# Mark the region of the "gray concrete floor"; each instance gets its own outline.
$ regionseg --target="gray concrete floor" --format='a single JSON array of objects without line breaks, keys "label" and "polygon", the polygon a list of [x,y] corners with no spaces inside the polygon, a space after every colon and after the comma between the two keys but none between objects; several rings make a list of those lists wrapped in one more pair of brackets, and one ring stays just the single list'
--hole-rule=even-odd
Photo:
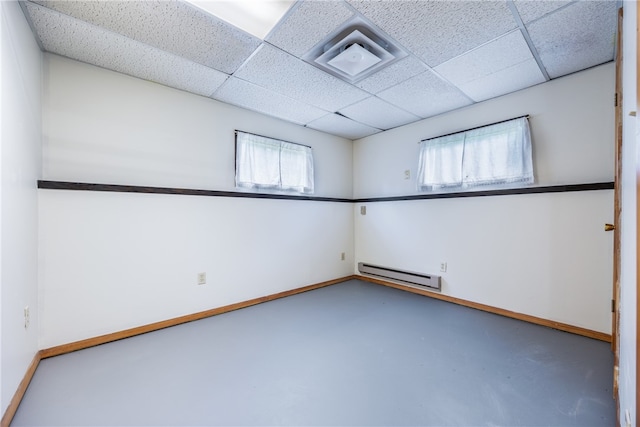
[{"label": "gray concrete floor", "polygon": [[613,359],[609,344],[373,284],[352,281],[171,328],[41,361],[11,426],[109,426],[306,425],[515,426],[614,426],[616,419],[611,387]]}]

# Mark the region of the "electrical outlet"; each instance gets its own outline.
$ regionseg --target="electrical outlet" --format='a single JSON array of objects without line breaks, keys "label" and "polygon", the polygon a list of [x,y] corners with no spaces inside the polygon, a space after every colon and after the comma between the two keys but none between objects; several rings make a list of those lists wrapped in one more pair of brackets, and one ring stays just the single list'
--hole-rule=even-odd
[{"label": "electrical outlet", "polygon": [[404,171],[404,178],[405,180],[409,180],[411,177],[411,173],[410,169],[408,169]]},{"label": "electrical outlet", "polygon": [[364,206],[360,206],[360,214],[362,215],[366,215],[366,206],[362,205]]},{"label": "electrical outlet", "polygon": [[447,263],[445,262],[440,262],[440,272],[446,272],[447,270]]},{"label": "electrical outlet", "polygon": [[344,261],[346,256],[345,253],[346,252],[341,252],[341,260]]},{"label": "electrical outlet", "polygon": [[29,306],[25,306],[24,311],[24,326],[26,330],[29,327],[30,323],[30,311]]},{"label": "electrical outlet", "polygon": [[198,273],[198,285],[202,285],[206,284],[206,273],[204,272],[200,272],[202,273]]}]

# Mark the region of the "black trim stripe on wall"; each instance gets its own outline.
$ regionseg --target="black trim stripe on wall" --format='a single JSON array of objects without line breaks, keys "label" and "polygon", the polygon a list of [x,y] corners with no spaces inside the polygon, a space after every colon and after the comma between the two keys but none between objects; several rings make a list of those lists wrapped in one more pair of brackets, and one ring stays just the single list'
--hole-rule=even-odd
[{"label": "black trim stripe on wall", "polygon": [[38,188],[45,189],[110,192],[133,193],[158,194],[185,195],[199,196],[222,197],[252,198],[263,199],[298,200],[313,201],[334,202],[353,203],[352,199],[324,197],[318,197],[302,195],[298,196],[294,195],[258,193],[206,190],[178,188],[157,187],[122,185],[69,182],[38,180]]},{"label": "black trim stripe on wall", "polygon": [[480,191],[454,192],[444,193],[428,193],[416,195],[354,199],[353,202],[359,203],[420,200],[439,199],[496,196],[529,194],[552,193],[603,190],[610,190],[614,189],[614,182],[603,182],[599,183],[578,184],[529,187],[503,189]]},{"label": "black trim stripe on wall", "polygon": [[361,203],[420,200],[511,195],[549,193],[606,190],[614,190],[614,182],[609,182],[531,187],[478,191],[442,193],[428,193],[416,195],[354,199],[276,194],[189,189],[179,188],[155,187],[106,184],[84,183],[42,180],[38,180],[38,188],[43,189],[134,193],[185,195],[217,197],[232,197],[262,199],[295,200],[352,203]]}]

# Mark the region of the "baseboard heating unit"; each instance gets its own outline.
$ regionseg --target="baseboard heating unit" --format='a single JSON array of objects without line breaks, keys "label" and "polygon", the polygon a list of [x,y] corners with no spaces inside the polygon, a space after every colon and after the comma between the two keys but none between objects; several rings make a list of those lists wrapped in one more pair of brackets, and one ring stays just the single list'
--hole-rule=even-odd
[{"label": "baseboard heating unit", "polygon": [[359,272],[363,274],[405,283],[430,288],[428,289],[440,291],[441,289],[441,276],[401,270],[387,267],[382,267],[360,262],[358,265]]}]

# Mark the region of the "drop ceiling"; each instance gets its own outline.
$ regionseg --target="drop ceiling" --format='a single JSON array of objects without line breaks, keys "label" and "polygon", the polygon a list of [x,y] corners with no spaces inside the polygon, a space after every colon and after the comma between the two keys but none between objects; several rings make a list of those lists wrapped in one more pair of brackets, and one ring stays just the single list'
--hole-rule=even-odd
[{"label": "drop ceiling", "polygon": [[[188,3],[180,1],[22,1],[23,9],[43,50],[108,69],[214,99],[348,139],[357,139],[522,89],[614,60],[618,2],[614,1],[553,1],[519,0],[495,1],[390,0],[374,1],[354,0],[296,1],[262,40]],[[351,83],[319,69],[303,59],[323,41],[339,33],[351,21],[362,23],[407,53],[384,68]]]}]

